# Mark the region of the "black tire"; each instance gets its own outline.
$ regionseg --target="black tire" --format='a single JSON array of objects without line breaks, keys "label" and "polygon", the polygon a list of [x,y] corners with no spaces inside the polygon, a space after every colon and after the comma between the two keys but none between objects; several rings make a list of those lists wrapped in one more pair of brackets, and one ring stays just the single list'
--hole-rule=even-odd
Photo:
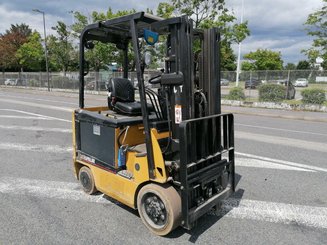
[{"label": "black tire", "polygon": [[84,192],[90,195],[96,192],[97,192],[97,190],[95,184],[94,178],[91,171],[88,167],[84,166],[80,169],[79,174],[79,180],[82,186]]},{"label": "black tire", "polygon": [[155,184],[147,184],[140,190],[138,194],[137,201],[138,211],[141,218],[146,227],[152,232],[157,235],[162,236],[166,235],[180,225],[181,221],[181,200],[180,196],[173,186],[168,185],[162,186]]}]

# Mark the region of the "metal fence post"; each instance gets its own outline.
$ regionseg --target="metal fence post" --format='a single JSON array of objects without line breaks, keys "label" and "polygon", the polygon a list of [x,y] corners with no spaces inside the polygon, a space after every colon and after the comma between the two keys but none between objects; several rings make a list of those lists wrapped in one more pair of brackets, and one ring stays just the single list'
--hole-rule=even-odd
[{"label": "metal fence post", "polygon": [[1,84],[4,84],[5,78],[5,72],[3,70],[2,75],[2,80]]},{"label": "metal fence post", "polygon": [[249,98],[251,101],[251,97],[252,83],[252,69],[250,72],[250,87],[249,94]]},{"label": "metal fence post", "polygon": [[286,93],[286,98],[284,99],[288,99],[289,88],[290,76],[290,70],[288,70],[287,84],[285,85],[287,86]]}]

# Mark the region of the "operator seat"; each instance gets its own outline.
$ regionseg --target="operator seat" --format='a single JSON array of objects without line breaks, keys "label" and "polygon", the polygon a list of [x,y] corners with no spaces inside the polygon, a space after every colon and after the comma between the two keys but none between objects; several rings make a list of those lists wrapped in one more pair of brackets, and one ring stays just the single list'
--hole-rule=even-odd
[{"label": "operator seat", "polygon": [[108,108],[122,114],[133,116],[141,115],[142,114],[140,102],[135,101],[135,92],[134,87],[131,81],[125,78],[111,78],[108,85]]}]

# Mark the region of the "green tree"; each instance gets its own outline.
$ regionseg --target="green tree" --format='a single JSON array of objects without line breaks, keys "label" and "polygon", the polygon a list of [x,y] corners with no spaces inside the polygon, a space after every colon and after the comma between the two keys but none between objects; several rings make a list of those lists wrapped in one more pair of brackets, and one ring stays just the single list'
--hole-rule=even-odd
[{"label": "green tree", "polygon": [[250,33],[247,22],[241,23],[243,24],[236,23],[236,18],[234,14],[225,6],[225,0],[171,0],[172,6],[174,6],[177,15],[185,14],[189,16],[194,22],[195,28],[200,28],[200,29],[216,27],[219,28],[222,39],[221,40],[221,49],[222,61],[221,68],[224,70],[235,70],[236,68],[235,61],[236,63],[236,58],[231,47],[231,43],[239,43],[243,41]]},{"label": "green tree", "polygon": [[236,65],[235,60],[236,62],[236,57],[231,47],[228,43],[223,43],[221,46],[220,52],[221,54],[220,62],[221,68],[222,70],[235,71],[236,69]]},{"label": "green tree", "polygon": [[[112,44],[104,44],[100,42],[95,42],[95,47],[91,50],[87,50],[85,55],[90,64],[90,68],[98,71],[113,62],[117,62],[120,66],[122,64],[123,60],[122,52],[118,52],[118,49]],[[107,12],[99,12],[93,11],[91,15],[92,19],[91,21],[92,23],[106,20],[122,16],[129,14],[135,13],[135,10],[125,10],[121,11],[113,12],[110,7]],[[76,21],[72,28],[77,34],[81,33],[84,28],[89,24],[86,16],[79,12],[75,12],[74,15]],[[131,49],[130,49],[128,54],[132,69],[133,69],[134,65],[133,60],[133,53]]]},{"label": "green tree", "polygon": [[165,2],[161,2],[160,4],[159,2],[156,12],[157,16],[164,18],[168,18],[172,17],[173,13],[175,9],[175,7],[174,6],[170,4]]},{"label": "green tree", "polygon": [[175,8],[178,14],[185,14],[193,19],[195,28],[208,28],[215,27],[219,28],[223,38],[228,42],[231,43],[235,42],[238,43],[244,40],[250,33],[250,32],[247,26],[247,21],[241,24],[235,23],[236,19],[235,15],[225,6],[225,0],[171,0],[172,4]]},{"label": "green tree", "polygon": [[241,65],[241,70],[244,71],[252,71],[256,70],[256,66],[252,63],[248,61],[243,61]]},{"label": "green tree", "polygon": [[307,55],[310,61],[311,65],[313,65],[315,60],[318,56],[323,58],[326,61],[322,64],[325,70],[326,68],[327,70],[327,0],[322,0],[323,4],[322,8],[310,14],[309,15],[305,23],[305,25],[308,35],[312,36],[314,39],[311,48],[303,51],[307,54]]},{"label": "green tree", "polygon": [[19,33],[23,36],[27,37],[31,35],[32,34],[32,30],[29,27],[29,26],[24,23],[20,24],[11,24],[11,25],[10,29],[5,31],[6,34],[13,33],[11,32]]},{"label": "green tree", "polygon": [[305,60],[300,60],[302,61],[299,61],[296,67],[297,70],[308,70],[312,67],[311,66],[309,62]]},{"label": "green tree", "polygon": [[296,69],[296,65],[293,63],[287,63],[284,68],[286,70],[295,70]]},{"label": "green tree", "polygon": [[19,60],[20,65],[26,70],[39,71],[41,70],[42,64],[44,60],[44,53],[43,48],[41,42],[41,38],[40,34],[36,31],[34,31],[29,37],[27,42],[20,46],[16,53],[16,56]]},{"label": "green tree", "polygon": [[51,35],[48,39],[48,45],[50,64],[52,70],[59,70],[63,72],[66,77],[66,73],[72,65],[77,56],[73,46],[71,38],[72,34],[68,29],[67,25],[64,22],[58,21],[56,26],[51,29],[56,30],[57,34],[56,36]]},{"label": "green tree", "polygon": [[152,10],[149,8],[147,8],[146,11],[146,13],[154,15],[153,14],[153,10]]},{"label": "green tree", "polygon": [[279,70],[283,69],[283,63],[280,52],[276,52],[266,49],[258,49],[257,51],[246,54],[243,57],[248,60],[253,64],[255,70]]}]

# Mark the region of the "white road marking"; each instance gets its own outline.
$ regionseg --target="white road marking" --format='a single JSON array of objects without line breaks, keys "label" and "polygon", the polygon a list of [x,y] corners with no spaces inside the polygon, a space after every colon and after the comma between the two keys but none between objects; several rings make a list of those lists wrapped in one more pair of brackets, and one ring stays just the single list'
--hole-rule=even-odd
[{"label": "white road marking", "polygon": [[246,153],[237,152],[234,154],[238,155],[254,159],[257,159],[270,162],[276,163],[288,166],[290,166],[307,169],[310,170],[323,172],[327,172],[327,169],[310,165],[302,164],[288,161],[275,159],[255,155]]},{"label": "white road marking", "polygon": [[112,203],[103,197],[105,196],[102,194],[98,196],[93,196],[85,194],[78,183],[62,182],[57,181],[35,180],[20,178],[5,177],[0,179],[0,193],[12,194],[21,195],[28,195],[37,197],[42,198],[51,198],[73,200],[78,201],[82,201],[102,203]]},{"label": "white road marking", "polygon": [[241,219],[246,219],[270,222],[275,223],[292,224],[308,226],[318,228],[323,228],[327,229],[327,207],[319,207],[299,205],[271,202],[253,200],[239,199],[229,198],[223,202],[222,209],[218,211],[215,215],[221,216],[226,214],[226,217]]},{"label": "white road marking", "polygon": [[55,106],[42,104],[41,103],[37,103],[22,101],[7,99],[0,98],[0,101],[8,103],[18,104],[20,105],[36,107],[41,108],[56,110],[68,112],[72,112],[73,110],[72,108],[64,107]]},{"label": "white road marking", "polygon": [[40,114],[34,113],[29,112],[20,110],[10,109],[0,109],[0,111],[6,111],[20,113],[28,115],[35,116],[43,118],[48,118],[50,120],[55,120],[67,122],[71,123],[71,121],[69,120],[64,119],[55,117],[48,116]]},{"label": "white road marking", "polygon": [[235,126],[240,126],[256,128],[265,129],[281,131],[288,132],[292,132],[296,133],[307,134],[323,136],[327,136],[327,134],[319,133],[309,132],[305,131],[289,130],[291,129],[276,128],[270,127],[258,126],[245,124],[235,123]]},{"label": "white road marking", "polygon": [[[275,159],[244,153],[236,152],[236,156],[237,155],[243,156],[247,158],[236,158],[236,165],[243,167],[252,167],[274,169],[299,171],[314,172],[318,171],[323,172],[327,172],[327,169],[314,166]],[[45,144],[39,145],[31,144],[9,143],[0,143],[0,150],[6,150],[27,151],[38,152],[61,153],[68,153],[73,151],[72,147],[68,147],[55,145],[43,145]],[[32,130],[43,130],[41,129],[47,130],[44,128],[38,128],[36,127]],[[53,129],[56,130],[63,130],[61,129]],[[61,131],[66,132],[67,131]]]},{"label": "white road marking", "polygon": [[[252,200],[229,198],[223,202],[222,208],[218,212],[209,214],[240,219],[246,219],[285,224],[294,224],[308,226],[318,228],[327,228],[327,207],[319,207],[272,202]],[[105,195],[95,196],[85,195],[81,189],[79,184],[75,183],[55,181],[35,180],[21,178],[4,177],[0,179],[0,193],[16,195],[27,195],[39,198],[49,198],[70,200],[90,202],[111,204],[112,202],[105,198]]]},{"label": "white road marking", "polygon": [[260,134],[239,131],[235,134],[235,138],[239,139],[243,139],[256,141],[265,143],[282,145],[284,146],[291,147],[295,147],[310,150],[318,151],[323,152],[327,152],[327,144],[325,143],[315,142],[309,141],[290,138]]},{"label": "white road marking", "polygon": [[[58,128],[54,128],[36,127],[28,127],[24,126],[8,125],[0,125],[0,129],[17,130],[35,131],[55,132],[66,133],[70,133],[73,131],[70,129]],[[50,119],[44,119],[47,120],[52,120]]]},{"label": "white road marking", "polygon": [[72,105],[76,106],[77,104],[78,103],[67,102],[65,101],[51,100],[46,99],[34,98],[23,96],[16,96],[5,94],[1,94],[1,96],[12,98],[27,99],[27,100],[42,101],[48,102],[61,103],[71,105]]},{"label": "white road marking", "polygon": [[40,152],[59,153],[70,153],[72,152],[72,148],[71,147],[67,147],[55,145],[47,145],[41,144],[43,145],[29,144],[7,143],[1,143],[0,141],[0,150],[8,150],[25,151]]},{"label": "white road marking", "polygon": [[248,158],[237,158],[235,159],[236,163],[236,166],[246,167],[265,168],[269,169],[286,170],[301,171],[312,172],[316,172],[316,171],[308,169],[301,168],[297,167],[280,164],[269,161],[265,161],[256,159]]},{"label": "white road marking", "polygon": [[30,120],[51,120],[53,119],[40,117],[25,116],[21,116],[7,115],[0,115],[0,118],[16,119],[21,119],[25,120],[23,119]]}]

